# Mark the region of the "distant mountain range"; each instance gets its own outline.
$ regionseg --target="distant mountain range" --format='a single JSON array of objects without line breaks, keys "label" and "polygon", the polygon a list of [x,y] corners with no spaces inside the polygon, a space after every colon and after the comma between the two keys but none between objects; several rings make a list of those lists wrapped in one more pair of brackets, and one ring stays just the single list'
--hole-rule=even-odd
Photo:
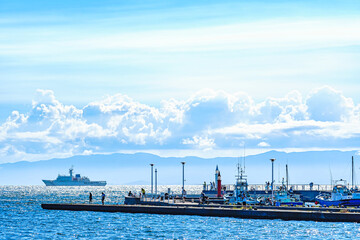
[{"label": "distant mountain range", "polygon": [[[150,163],[154,163],[158,171],[158,185],[180,185],[182,177],[181,161],[186,161],[185,172],[186,184],[201,184],[205,181],[214,181],[214,170],[218,164],[224,183],[233,183],[235,179],[236,165],[239,161],[244,168],[244,158],[229,157],[201,158],[192,156],[184,157],[162,157],[147,153],[124,154],[116,153],[107,155],[84,155],[61,159],[54,159],[32,162],[21,162],[0,164],[0,185],[43,185],[41,179],[55,179],[58,174],[68,174],[69,167],[74,166],[74,172],[88,177],[92,180],[105,180],[110,184],[116,185],[120,184],[135,185],[150,184]],[[271,165],[270,158],[276,158],[274,174],[276,182],[285,176],[285,163],[289,166],[290,183],[307,183],[311,182],[325,184],[330,183],[331,174],[333,179],[351,179],[351,157],[355,156],[355,172],[359,171],[360,159],[356,151],[315,151],[286,153],[278,151],[270,151],[260,154],[246,156],[245,161],[246,174],[250,183],[263,183],[271,179]]]}]

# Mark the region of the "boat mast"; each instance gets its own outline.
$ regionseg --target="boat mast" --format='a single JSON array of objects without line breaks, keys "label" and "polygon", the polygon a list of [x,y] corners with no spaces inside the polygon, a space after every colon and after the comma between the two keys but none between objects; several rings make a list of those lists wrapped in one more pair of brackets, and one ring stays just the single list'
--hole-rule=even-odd
[{"label": "boat mast", "polygon": [[333,183],[332,172],[330,167],[329,165],[330,176],[331,186],[331,190],[333,187]]},{"label": "boat mast", "polygon": [[243,148],[244,146],[243,153],[244,167],[244,173],[245,171],[245,142],[244,144]]},{"label": "boat mast", "polygon": [[286,187],[288,191],[288,183],[289,185],[288,176],[288,164],[286,164]]},{"label": "boat mast", "polygon": [[240,158],[238,157],[237,172],[237,177],[236,175],[237,181],[237,183],[240,183],[240,178],[241,180],[240,173],[240,166],[241,168],[240,162]]},{"label": "boat mast", "polygon": [[352,187],[354,190],[354,158],[352,155]]}]

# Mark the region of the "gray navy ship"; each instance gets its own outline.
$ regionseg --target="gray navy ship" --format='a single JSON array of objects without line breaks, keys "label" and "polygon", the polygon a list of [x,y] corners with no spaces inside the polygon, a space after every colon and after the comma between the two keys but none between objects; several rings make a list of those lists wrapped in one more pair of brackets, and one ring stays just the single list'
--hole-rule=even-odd
[{"label": "gray navy ship", "polygon": [[81,177],[80,174],[75,174],[77,175],[73,176],[73,168],[69,168],[69,175],[58,175],[57,179],[53,180],[42,180],[45,184],[47,186],[104,186],[107,184],[106,181],[92,181],[87,177]]}]

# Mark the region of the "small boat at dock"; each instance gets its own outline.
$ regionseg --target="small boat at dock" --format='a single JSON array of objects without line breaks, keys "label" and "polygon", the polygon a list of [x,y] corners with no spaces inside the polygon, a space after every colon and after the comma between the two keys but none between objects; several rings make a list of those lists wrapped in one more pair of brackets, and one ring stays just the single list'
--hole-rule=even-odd
[{"label": "small boat at dock", "polygon": [[233,204],[240,205],[240,204],[245,205],[252,205],[257,204],[257,200],[255,199],[251,196],[250,195],[248,191],[248,184],[247,179],[245,174],[244,176],[244,170],[240,167],[239,163],[237,167],[238,169],[238,174],[236,175],[236,179],[235,188],[233,192],[229,193],[224,196],[225,202],[225,203],[229,204]]},{"label": "small boat at dock", "polygon": [[300,196],[298,196],[294,194],[289,193],[283,179],[282,184],[277,191],[274,192],[274,200],[275,206],[292,206],[303,205],[303,203],[300,199]]},{"label": "small boat at dock", "polygon": [[321,194],[316,197],[316,203],[322,206],[327,206],[325,207],[334,206],[344,207],[351,206],[360,206],[360,193],[356,192],[351,192],[346,186],[346,181],[342,179],[336,181],[332,191],[329,195],[329,193],[323,193]]}]

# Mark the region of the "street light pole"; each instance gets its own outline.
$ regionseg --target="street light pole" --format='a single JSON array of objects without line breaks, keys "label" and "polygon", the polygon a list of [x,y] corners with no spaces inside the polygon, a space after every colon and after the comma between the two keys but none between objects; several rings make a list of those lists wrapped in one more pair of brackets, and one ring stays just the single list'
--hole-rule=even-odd
[{"label": "street light pole", "polygon": [[181,162],[182,166],[182,196],[184,196],[185,189],[184,186],[185,179],[184,178],[184,170],[185,162]]},{"label": "street light pole", "polygon": [[153,168],[154,164],[150,164],[151,168],[151,195],[153,195]]},{"label": "street light pole", "polygon": [[269,160],[272,162],[272,180],[271,184],[272,194],[272,202],[273,204],[274,196],[274,161],[277,159],[273,158]]},{"label": "street light pole", "polygon": [[155,169],[155,195],[157,195],[157,169]]}]

